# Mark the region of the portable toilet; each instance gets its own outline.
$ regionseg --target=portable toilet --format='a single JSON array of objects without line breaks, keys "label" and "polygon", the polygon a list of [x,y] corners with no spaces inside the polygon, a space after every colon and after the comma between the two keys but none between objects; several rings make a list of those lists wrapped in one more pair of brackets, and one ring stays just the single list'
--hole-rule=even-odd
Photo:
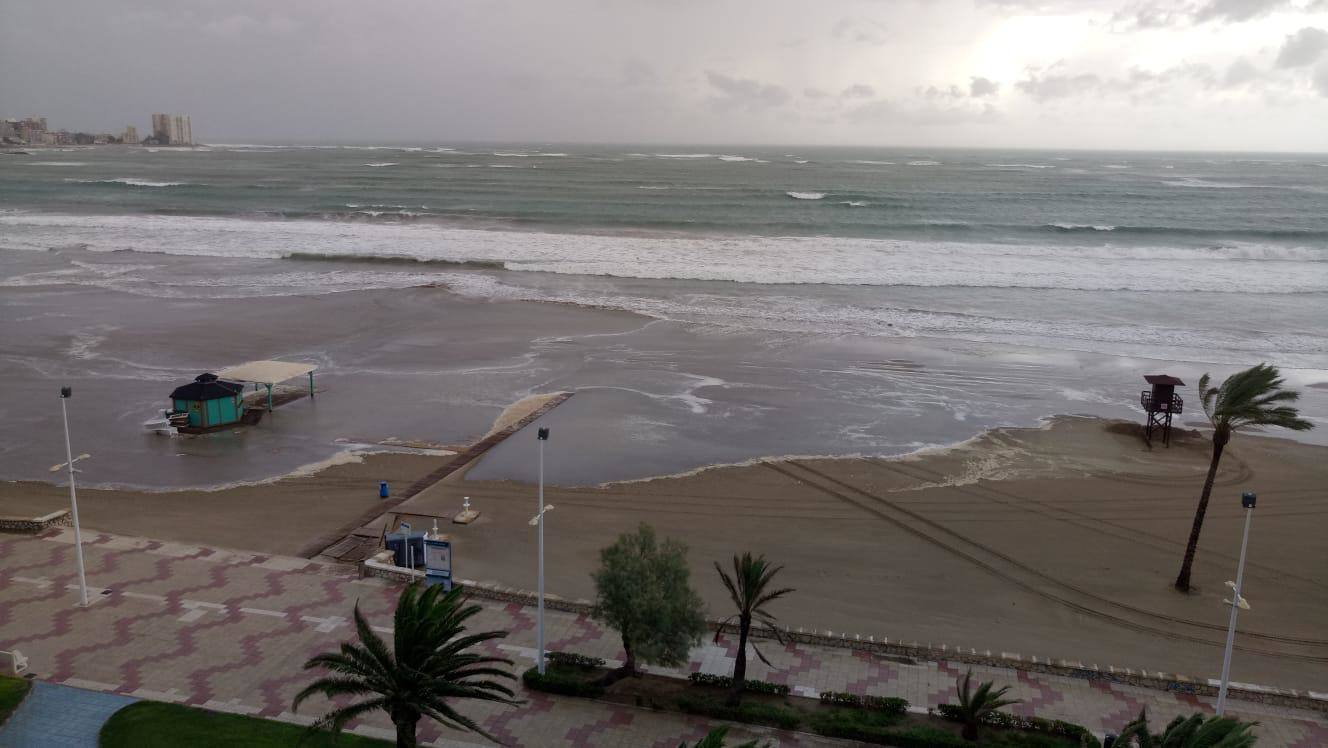
[{"label": "portable toilet", "polygon": [[176,388],[171,394],[174,413],[188,413],[188,426],[192,428],[210,428],[239,422],[243,414],[243,384],[219,379],[215,374],[205,373],[195,378],[194,382]]}]

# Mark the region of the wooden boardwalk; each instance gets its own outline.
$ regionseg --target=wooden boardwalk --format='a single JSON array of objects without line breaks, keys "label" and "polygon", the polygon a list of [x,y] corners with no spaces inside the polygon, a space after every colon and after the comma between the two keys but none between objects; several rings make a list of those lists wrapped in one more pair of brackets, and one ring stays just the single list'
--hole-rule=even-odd
[{"label": "wooden boardwalk", "polygon": [[347,525],[313,540],[299,551],[298,555],[305,558],[313,558],[321,554],[343,561],[360,562],[379,547],[380,536],[357,534],[356,531],[391,511],[401,504],[480,458],[491,449],[570,398],[573,393],[560,393],[512,424],[490,434],[453,456],[438,469],[419,479],[398,495],[381,501]]}]

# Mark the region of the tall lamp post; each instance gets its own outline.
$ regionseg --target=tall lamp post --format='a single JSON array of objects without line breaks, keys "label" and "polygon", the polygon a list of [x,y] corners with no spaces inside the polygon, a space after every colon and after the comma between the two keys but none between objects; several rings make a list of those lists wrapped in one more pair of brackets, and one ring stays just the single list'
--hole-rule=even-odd
[{"label": "tall lamp post", "polygon": [[1250,606],[1241,594],[1246,551],[1253,510],[1257,499],[1256,494],[1252,492],[1244,492],[1241,498],[1241,504],[1245,511],[1245,520],[1236,580],[1225,583],[1234,590],[1232,599],[1222,601],[1231,606],[1231,611],[1224,654],[1219,693],[1216,708],[1216,715],[1223,716],[1229,684],[1229,674],[1237,620],[1238,611],[1242,609],[1248,610]]},{"label": "tall lamp post", "polygon": [[60,389],[60,398],[64,426],[67,458],[67,462],[53,466],[49,471],[54,472],[66,467],[68,471],[72,517],[75,534],[77,564],[80,586],[80,592],[81,606],[86,607],[89,603],[86,581],[84,559],[81,544],[81,533],[76,496],[75,473],[80,471],[75,469],[74,463],[90,457],[89,453],[82,454],[75,458],[72,453],[67,414],[66,400],[72,396],[72,387],[65,386]]},{"label": "tall lamp post", "polygon": [[544,513],[553,507],[544,504],[544,447],[549,437],[549,428],[540,426],[537,430],[539,457],[538,480],[538,513],[531,521],[538,526],[538,597],[537,620],[537,667],[539,675],[545,674],[544,604]]}]

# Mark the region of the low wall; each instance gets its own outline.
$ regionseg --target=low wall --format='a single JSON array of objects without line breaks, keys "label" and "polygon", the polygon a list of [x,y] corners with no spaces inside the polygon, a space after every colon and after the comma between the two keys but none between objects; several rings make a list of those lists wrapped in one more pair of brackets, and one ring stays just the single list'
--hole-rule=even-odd
[{"label": "low wall", "polygon": [[[1013,653],[910,642],[882,640],[843,633],[799,630],[782,630],[784,640],[816,646],[842,648],[913,660],[958,662],[1094,680],[1102,680],[1161,690],[1216,697],[1219,683],[1172,673],[1090,665],[1075,661],[1041,659]],[[1312,710],[1328,713],[1328,694],[1245,684],[1232,683],[1228,694],[1231,699]],[[473,597],[534,607],[538,601],[534,592],[467,580],[456,580]],[[379,577],[405,583],[423,580],[425,573],[391,565],[391,552],[383,551],[362,564],[361,575]],[[593,613],[593,604],[587,600],[569,600],[545,593],[545,608],[587,616]],[[709,629],[736,634],[737,629],[716,619],[707,619]],[[752,631],[753,638],[771,638],[761,632]]]},{"label": "low wall", "polygon": [[0,516],[0,532],[35,534],[42,532],[52,527],[67,526],[72,523],[70,512],[62,509],[43,516],[32,518],[5,516]]}]

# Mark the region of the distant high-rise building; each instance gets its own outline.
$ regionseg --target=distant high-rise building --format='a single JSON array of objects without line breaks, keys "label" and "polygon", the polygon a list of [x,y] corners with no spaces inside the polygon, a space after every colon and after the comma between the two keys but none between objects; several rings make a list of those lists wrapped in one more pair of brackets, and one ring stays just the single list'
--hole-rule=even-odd
[{"label": "distant high-rise building", "polygon": [[153,137],[161,144],[174,145],[193,145],[190,117],[186,115],[178,115],[155,113],[152,116]]},{"label": "distant high-rise building", "polygon": [[127,125],[122,136],[122,141],[127,144],[139,143],[139,141],[136,127],[133,125]]}]

